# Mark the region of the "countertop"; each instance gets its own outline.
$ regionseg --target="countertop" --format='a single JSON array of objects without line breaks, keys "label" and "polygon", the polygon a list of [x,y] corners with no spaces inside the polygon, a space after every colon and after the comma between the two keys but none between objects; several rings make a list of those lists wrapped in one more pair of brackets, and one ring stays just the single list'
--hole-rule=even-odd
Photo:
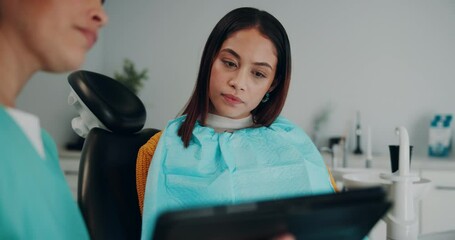
[{"label": "countertop", "polygon": [[435,233],[427,234],[419,236],[418,240],[446,240],[455,239],[455,230],[450,231],[437,233]]},{"label": "countertop", "polygon": [[[436,158],[425,156],[411,156],[411,169],[416,171],[421,170],[448,170],[455,171],[455,158]],[[383,154],[385,155],[373,155],[371,166],[372,169],[391,170],[390,160],[390,156]],[[347,158],[347,168],[365,168],[366,164],[366,155],[359,155],[349,154]],[[331,155],[326,153],[322,153],[324,158],[329,167],[332,167],[331,159]],[[338,157],[335,161],[335,168],[342,168],[342,159]]]}]

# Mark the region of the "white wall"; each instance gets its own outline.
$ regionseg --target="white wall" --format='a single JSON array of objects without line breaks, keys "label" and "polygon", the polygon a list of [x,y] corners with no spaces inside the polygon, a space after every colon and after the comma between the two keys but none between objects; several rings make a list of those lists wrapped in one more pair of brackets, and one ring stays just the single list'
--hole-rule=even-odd
[{"label": "white wall", "polygon": [[[356,110],[360,111],[363,128],[370,124],[373,135],[373,152],[386,153],[388,144],[397,144],[397,138],[394,134],[395,126],[402,125],[407,126],[416,154],[426,155],[429,121],[433,114],[439,112],[455,113],[455,80],[455,1],[443,0],[428,1],[424,0],[407,1],[381,0],[368,1],[352,0],[339,1],[333,0],[287,0],[281,1],[261,0],[235,0],[231,1],[213,0],[172,1],[166,0],[137,0],[133,1],[107,1],[106,8],[110,17],[110,23],[104,30],[102,59],[96,60],[103,63],[102,73],[109,75],[120,69],[124,58],[131,58],[139,69],[148,68],[150,77],[140,95],[146,105],[148,113],[147,127],[163,128],[168,120],[174,117],[185,103],[192,91],[196,77],[202,49],[211,30],[218,20],[229,11],[239,6],[252,6],[269,11],[281,21],[287,30],[290,38],[293,58],[293,72],[290,92],[283,114],[301,126],[311,135],[313,119],[327,106],[331,107],[330,117],[322,133],[324,138],[348,131],[351,136]],[[54,117],[61,121],[67,118],[46,110],[50,118],[42,121],[55,122]],[[55,93],[62,100],[64,87],[57,86]],[[45,104],[38,105],[38,98],[34,96],[32,106],[37,110]],[[47,124],[48,128],[54,128],[54,124]],[[59,129],[50,132],[59,133]]]}]

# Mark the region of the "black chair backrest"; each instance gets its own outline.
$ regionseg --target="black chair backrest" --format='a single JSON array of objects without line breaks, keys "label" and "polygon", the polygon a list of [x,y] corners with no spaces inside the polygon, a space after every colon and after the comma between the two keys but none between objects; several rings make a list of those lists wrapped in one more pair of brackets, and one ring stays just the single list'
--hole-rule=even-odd
[{"label": "black chair backrest", "polygon": [[146,112],[145,107],[140,99],[132,92],[121,83],[107,76],[98,73],[81,70],[71,73],[68,77],[68,81],[73,90],[93,114],[111,131],[121,133],[133,133],[142,129],[146,119]]},{"label": "black chair backrest", "polygon": [[93,128],[89,133],[83,147],[79,171],[78,194],[78,203],[92,239],[140,239],[141,229],[141,219],[136,188],[136,158],[139,148],[152,136],[160,130],[153,129],[145,129],[138,133],[130,134],[117,134],[98,128]]},{"label": "black chair backrest", "polygon": [[92,239],[139,239],[141,234],[141,217],[136,187],[136,159],[139,148],[159,130],[155,129],[142,129],[146,119],[146,113],[144,105],[136,95],[120,83],[109,77],[97,73],[86,71],[76,71],[68,76],[69,83],[79,99],[83,104],[77,106],[93,114],[101,124],[95,126],[105,126],[108,130],[96,127],[91,128],[85,140],[81,157],[78,182],[78,203]]}]

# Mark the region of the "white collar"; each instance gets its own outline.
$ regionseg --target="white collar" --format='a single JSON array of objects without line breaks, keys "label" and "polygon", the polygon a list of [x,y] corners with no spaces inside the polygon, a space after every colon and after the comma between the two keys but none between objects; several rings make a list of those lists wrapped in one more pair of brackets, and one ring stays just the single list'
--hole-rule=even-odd
[{"label": "white collar", "polygon": [[6,112],[14,119],[16,123],[23,131],[31,143],[37,151],[44,160],[45,155],[43,141],[42,143],[41,133],[40,122],[38,117],[32,114],[18,109],[6,107]]},{"label": "white collar", "polygon": [[252,114],[247,117],[240,119],[233,119],[213,114],[208,113],[206,120],[206,126],[213,128],[216,132],[232,132],[236,130],[250,127],[254,125]]}]

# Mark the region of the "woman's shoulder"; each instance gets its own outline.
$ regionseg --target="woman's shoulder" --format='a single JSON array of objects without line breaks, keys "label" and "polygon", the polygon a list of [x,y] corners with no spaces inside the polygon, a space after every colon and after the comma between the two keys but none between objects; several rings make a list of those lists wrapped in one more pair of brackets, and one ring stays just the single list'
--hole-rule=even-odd
[{"label": "woman's shoulder", "polygon": [[181,125],[184,121],[186,119],[186,115],[182,115],[182,116],[177,117],[173,119],[169,120],[167,125],[169,126],[172,125]]},{"label": "woman's shoulder", "polygon": [[182,125],[186,118],[186,115],[183,115],[170,120],[169,120],[166,126],[163,131],[163,136],[171,134],[172,136],[176,133],[177,133],[181,125]]},{"label": "woman's shoulder", "polygon": [[280,115],[275,120],[270,126],[270,128],[275,129],[281,129],[288,132],[294,130],[299,129],[297,130],[302,130],[299,126],[290,120],[285,117]]},{"label": "woman's shoulder", "polygon": [[283,116],[278,116],[274,122],[267,129],[277,132],[283,135],[293,139],[295,138],[298,139],[305,139],[305,141],[309,139],[309,137],[306,133],[302,128],[292,121]]},{"label": "woman's shoulder", "polygon": [[185,121],[186,117],[186,115],[182,115],[168,121],[166,127],[165,127],[166,129],[173,128],[179,128],[184,121]]},{"label": "woman's shoulder", "polygon": [[285,117],[281,115],[279,115],[275,120],[273,123],[274,124],[284,124],[295,125],[292,121]]}]

